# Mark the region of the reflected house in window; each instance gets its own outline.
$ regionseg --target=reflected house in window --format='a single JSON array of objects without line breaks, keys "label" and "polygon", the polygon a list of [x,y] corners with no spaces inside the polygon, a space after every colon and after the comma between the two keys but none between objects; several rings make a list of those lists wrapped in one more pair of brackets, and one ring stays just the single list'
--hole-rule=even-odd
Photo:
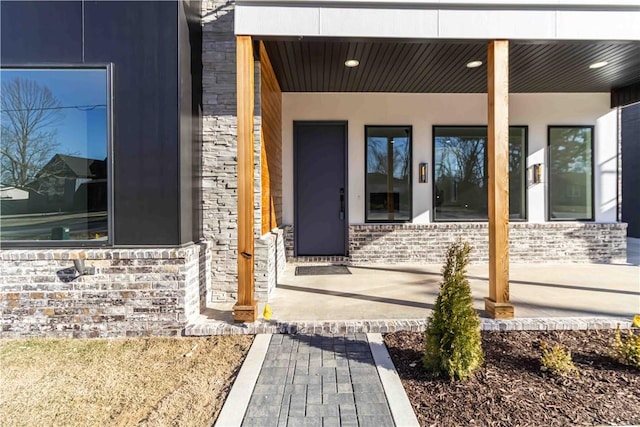
[{"label": "reflected house in window", "polygon": [[29,198],[29,192],[25,190],[18,188],[14,186],[4,185],[0,185],[0,200],[25,200]]},{"label": "reflected house in window", "polygon": [[38,173],[35,180],[30,184],[29,211],[34,212],[47,212],[56,211],[67,212],[86,211],[91,212],[107,210],[107,166],[106,159],[102,160],[79,157],[61,154],[56,154]]},{"label": "reflected house in window", "polygon": [[29,202],[29,191],[10,185],[0,184],[0,211],[4,215],[13,215],[25,212],[27,211],[27,205]]}]

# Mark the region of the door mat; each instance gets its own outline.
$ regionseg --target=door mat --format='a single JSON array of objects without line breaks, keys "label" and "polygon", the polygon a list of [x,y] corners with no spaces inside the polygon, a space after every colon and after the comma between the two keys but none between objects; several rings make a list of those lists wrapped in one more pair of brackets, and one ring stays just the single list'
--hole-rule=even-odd
[{"label": "door mat", "polygon": [[351,274],[347,266],[339,265],[330,265],[328,266],[300,266],[296,267],[295,274],[297,276],[326,275]]}]

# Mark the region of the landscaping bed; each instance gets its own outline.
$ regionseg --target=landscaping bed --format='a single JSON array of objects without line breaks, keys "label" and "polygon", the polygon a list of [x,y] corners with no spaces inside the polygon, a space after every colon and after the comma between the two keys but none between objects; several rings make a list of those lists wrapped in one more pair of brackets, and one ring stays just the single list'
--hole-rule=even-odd
[{"label": "landscaping bed", "polygon": [[[387,334],[384,339],[421,426],[459,426],[463,425],[504,426],[632,425],[640,423],[640,370],[620,364],[610,356],[615,331],[607,330],[594,331],[549,331],[482,332],[482,345],[485,356],[484,364],[465,382],[454,382],[430,377],[421,366],[425,339],[422,333],[400,332]],[[556,377],[541,371],[539,359],[541,352],[539,345],[541,339],[552,345],[559,342],[570,350],[580,376]]]},{"label": "landscaping bed", "polygon": [[94,426],[117,425],[164,425],[197,426],[211,425],[218,413],[252,342],[251,336],[221,336],[204,338],[155,338],[99,340],[63,339],[0,340],[0,419],[5,426],[68,425]]}]

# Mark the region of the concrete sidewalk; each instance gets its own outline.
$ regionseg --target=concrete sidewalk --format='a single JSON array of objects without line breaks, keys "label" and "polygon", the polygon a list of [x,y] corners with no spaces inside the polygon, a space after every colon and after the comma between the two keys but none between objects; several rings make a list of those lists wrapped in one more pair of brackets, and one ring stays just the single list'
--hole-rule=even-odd
[{"label": "concrete sidewalk", "polygon": [[268,335],[258,335],[216,423],[216,426],[280,426],[284,427],[311,426],[325,427],[330,426],[418,426],[417,421],[386,349],[379,334],[297,335]]}]

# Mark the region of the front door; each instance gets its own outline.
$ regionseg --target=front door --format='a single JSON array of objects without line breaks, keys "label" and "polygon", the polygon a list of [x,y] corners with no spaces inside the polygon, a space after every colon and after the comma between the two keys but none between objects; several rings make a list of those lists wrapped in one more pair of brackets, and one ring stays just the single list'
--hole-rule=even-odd
[{"label": "front door", "polygon": [[346,175],[346,144],[347,122],[294,122],[294,171],[295,222],[294,226],[295,238],[295,252],[297,256],[324,255],[346,255],[347,214],[346,209],[347,200]]}]

